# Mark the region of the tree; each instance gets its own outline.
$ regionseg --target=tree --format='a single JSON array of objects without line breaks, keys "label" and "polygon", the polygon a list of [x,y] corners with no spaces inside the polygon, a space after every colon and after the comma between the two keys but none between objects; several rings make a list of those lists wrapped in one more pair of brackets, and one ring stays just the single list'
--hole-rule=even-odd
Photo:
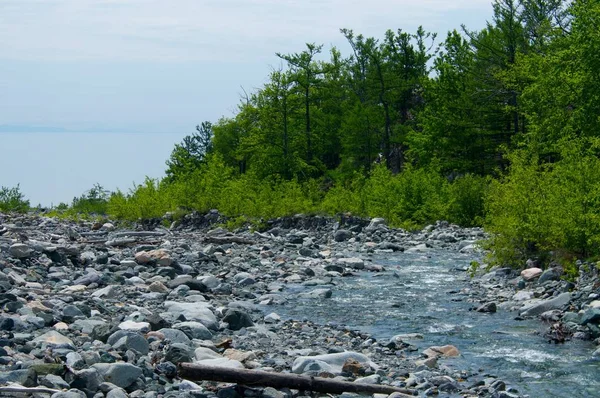
[{"label": "tree", "polygon": [[286,61],[287,61],[293,73],[293,80],[301,90],[304,97],[306,154],[305,159],[310,166],[313,162],[314,151],[312,141],[311,111],[313,102],[312,94],[315,88],[320,83],[320,75],[324,72],[315,61],[315,56],[321,52],[323,46],[312,43],[306,43],[307,49],[301,53],[287,54],[277,53],[277,56]]},{"label": "tree", "polygon": [[166,163],[168,167],[166,171],[167,179],[173,181],[178,178],[186,175],[200,168],[201,165],[205,163],[206,156],[212,152],[212,140],[213,134],[211,122],[206,121],[196,127],[196,132],[184,138],[181,144],[176,144],[169,158]]}]

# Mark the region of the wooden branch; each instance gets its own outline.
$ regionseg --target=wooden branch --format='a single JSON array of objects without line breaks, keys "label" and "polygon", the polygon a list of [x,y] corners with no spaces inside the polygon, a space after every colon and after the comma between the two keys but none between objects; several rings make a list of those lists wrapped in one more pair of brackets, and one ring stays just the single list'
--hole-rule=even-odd
[{"label": "wooden branch", "polygon": [[325,378],[285,373],[275,373],[257,370],[230,368],[188,363],[180,363],[178,371],[181,378],[196,381],[208,380],[233,383],[251,386],[266,386],[276,388],[285,388],[326,393],[339,394],[345,392],[395,394],[399,398],[413,396],[413,390],[386,385],[356,383]]},{"label": "wooden branch", "polygon": [[57,393],[62,391],[60,390],[42,387],[26,387],[16,384],[9,384],[8,386],[4,386],[0,387],[0,396],[5,396],[2,394],[6,393],[29,394],[37,394],[35,393],[44,394],[52,394]]},{"label": "wooden branch", "polygon": [[236,236],[223,236],[219,237],[215,236],[214,237],[208,236],[204,238],[204,242],[208,243],[221,244],[235,243],[240,244],[246,244],[250,245],[255,243],[254,241],[240,237]]}]

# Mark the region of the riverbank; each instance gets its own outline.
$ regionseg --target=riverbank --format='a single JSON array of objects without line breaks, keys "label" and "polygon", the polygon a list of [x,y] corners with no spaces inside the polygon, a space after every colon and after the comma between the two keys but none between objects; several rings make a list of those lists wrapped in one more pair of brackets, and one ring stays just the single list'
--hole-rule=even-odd
[{"label": "riverbank", "polygon": [[[208,381],[195,383],[177,378],[176,363],[185,362],[342,378],[349,381],[390,385],[418,395],[519,397],[518,391],[492,375],[492,369],[475,372],[449,367],[462,348],[443,345],[418,349],[413,340],[423,336],[399,335],[381,341],[368,333],[340,325],[285,318],[278,314],[288,300],[290,286],[302,286],[301,296],[326,303],[343,278],[352,278],[360,272],[383,273],[384,266],[373,261],[371,254],[425,253],[431,248],[472,253],[476,241],[484,236],[482,229],[463,229],[441,222],[414,233],[388,228],[381,219],[367,220],[348,218],[336,222],[325,218],[299,216],[271,221],[262,233],[243,230],[232,233],[215,226],[220,222],[218,213],[188,216],[168,230],[155,223],[120,229],[111,224],[75,223],[40,217],[0,215],[0,288],[2,296],[0,370],[0,384],[15,382],[27,387],[41,386],[58,391],[53,396],[157,397],[162,396],[257,396],[282,398],[302,396],[304,392],[285,389],[246,387]],[[508,289],[496,289],[501,272],[497,271],[475,280],[469,297],[480,306],[491,308],[483,299],[491,290],[497,292],[487,300],[504,309]]]}]

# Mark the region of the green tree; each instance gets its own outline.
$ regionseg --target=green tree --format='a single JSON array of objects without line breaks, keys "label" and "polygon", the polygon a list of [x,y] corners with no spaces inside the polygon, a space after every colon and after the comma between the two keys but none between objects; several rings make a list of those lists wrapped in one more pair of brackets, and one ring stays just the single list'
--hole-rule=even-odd
[{"label": "green tree", "polygon": [[176,145],[166,163],[167,167],[166,173],[168,180],[172,181],[178,178],[186,175],[197,169],[205,162],[206,156],[212,152],[212,135],[213,137],[212,124],[206,121],[196,127],[196,132],[191,135],[184,137],[182,143]]}]

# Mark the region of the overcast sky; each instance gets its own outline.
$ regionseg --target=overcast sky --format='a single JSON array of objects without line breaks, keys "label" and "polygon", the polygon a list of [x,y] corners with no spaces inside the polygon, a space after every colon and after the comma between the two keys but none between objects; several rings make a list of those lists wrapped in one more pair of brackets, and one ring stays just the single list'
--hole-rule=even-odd
[{"label": "overcast sky", "polygon": [[[348,54],[340,28],[349,28],[366,36],[382,37],[387,28],[414,32],[419,25],[444,37],[447,31],[465,24],[472,29],[480,29],[491,16],[491,1],[482,0],[264,0],[0,0],[0,125],[25,125],[63,127],[70,130],[99,130],[115,132],[106,135],[104,147],[76,135],[53,133],[52,138],[29,134],[13,135],[0,132],[0,185],[11,186],[20,183],[23,191],[35,202],[46,204],[69,200],[98,181],[110,188],[128,188],[145,175],[158,177],[172,146],[201,122],[233,114],[243,88],[249,92],[262,85],[271,68],[280,65],[275,52],[289,53],[302,51],[306,42],[335,46]],[[40,174],[44,174],[42,161],[54,163],[59,170],[71,173],[68,181],[58,185],[61,175],[51,175],[54,184],[41,189]],[[112,159],[127,159],[116,176],[100,166]],[[153,133],[141,145],[141,137],[121,132],[152,132],[169,133],[168,138]],[[27,154],[27,165],[18,153],[28,150],[44,152]],[[19,147],[19,151],[6,150],[8,144]],[[29,143],[44,141],[43,149]]]}]

